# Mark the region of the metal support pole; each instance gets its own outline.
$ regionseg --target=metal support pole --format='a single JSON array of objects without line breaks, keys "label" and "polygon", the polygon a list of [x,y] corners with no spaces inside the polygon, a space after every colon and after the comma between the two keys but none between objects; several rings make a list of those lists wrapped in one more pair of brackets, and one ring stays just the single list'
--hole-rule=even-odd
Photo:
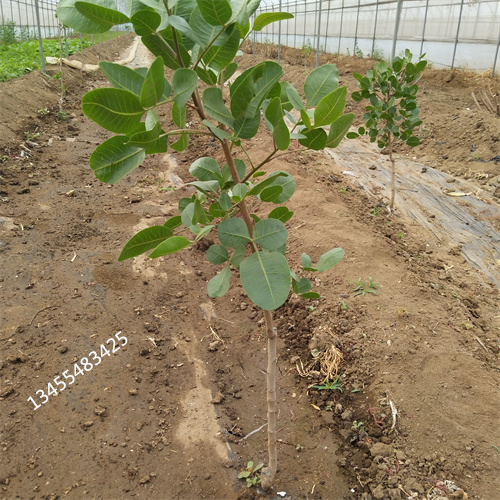
[{"label": "metal support pole", "polygon": [[42,73],[46,74],[45,64],[45,60],[44,55],[42,38],[40,24],[40,18],[39,11],[38,0],[35,0],[35,8],[37,21],[38,33],[38,37],[40,46],[41,56],[42,69]]},{"label": "metal support pole", "polygon": [[340,24],[339,39],[338,50],[338,54],[340,54],[341,42],[342,30],[343,22],[344,4],[344,0],[342,0],[341,17]]},{"label": "metal support pole", "polygon": [[306,42],[306,27],[307,9],[307,4],[305,0],[304,1],[304,20],[303,39],[303,47],[305,46]]},{"label": "metal support pole", "polygon": [[361,4],[361,0],[358,0],[358,7],[356,19],[355,32],[354,41],[353,56],[356,56],[357,40],[358,31],[359,21],[360,10]]},{"label": "metal support pole", "polygon": [[319,0],[319,8],[317,18],[317,27],[318,31],[316,51],[316,67],[320,66],[319,65],[319,59],[320,39],[321,19],[322,0]]},{"label": "metal support pole", "polygon": [[400,22],[402,7],[403,0],[398,0],[397,7],[395,25],[391,55],[391,62],[395,57],[397,39]]},{"label": "metal support pole", "polygon": [[498,57],[500,48],[500,34],[499,32],[499,37],[495,54],[492,71],[491,77],[494,78],[495,74],[495,71]]},{"label": "metal support pole", "polygon": [[456,35],[451,66],[451,69],[453,69],[455,60],[457,47],[459,39],[459,35],[461,24],[463,9],[464,4],[464,0],[461,1],[461,2],[458,22]]},{"label": "metal support pole", "polygon": [[[278,56],[277,60],[278,64],[280,63],[281,47],[281,29],[282,25],[281,21],[279,21],[278,26]],[[281,12],[282,4],[282,0],[279,0],[279,12]]]},{"label": "metal support pole", "polygon": [[379,6],[379,0],[377,0],[375,15],[374,26],[373,38],[372,43],[372,47],[371,56],[373,59],[374,55],[375,47],[376,35],[377,25]]},{"label": "metal support pole", "polygon": [[426,27],[428,12],[429,4],[429,0],[427,0],[426,3],[424,18],[423,25],[422,38],[421,42],[420,55],[424,54],[423,53],[423,47],[425,39],[425,35]]},{"label": "metal support pole", "polygon": [[68,47],[67,36],[67,32],[65,27],[63,27],[63,30],[65,42],[65,50],[66,58],[70,57],[69,56]]},{"label": "metal support pole", "polygon": [[329,0],[328,4],[327,13],[327,17],[325,31],[325,36],[324,51],[326,54],[327,50],[327,45],[328,33],[329,25],[330,9],[331,3]]},{"label": "metal support pole", "polygon": [[297,35],[297,27],[298,9],[298,0],[297,0],[295,4],[295,14],[294,19],[295,23],[294,34],[294,40],[293,47],[296,48],[297,48],[297,43],[296,39]]}]

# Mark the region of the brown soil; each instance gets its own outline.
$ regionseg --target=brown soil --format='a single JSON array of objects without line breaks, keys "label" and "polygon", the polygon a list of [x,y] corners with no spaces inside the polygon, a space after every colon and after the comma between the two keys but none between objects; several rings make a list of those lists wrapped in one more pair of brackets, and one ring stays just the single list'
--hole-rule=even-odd
[{"label": "brown soil", "polygon": [[[152,157],[118,185],[106,186],[96,180],[88,165],[88,156],[107,134],[83,116],[79,103],[84,92],[103,84],[102,77],[64,68],[66,121],[57,119],[59,83],[36,72],[0,85],[1,122],[0,291],[2,300],[0,342],[1,498],[98,498],[227,499],[267,496],[236,478],[248,461],[266,462],[266,429],[241,439],[265,423],[265,386],[266,344],[261,313],[251,306],[238,282],[226,297],[211,301],[206,294],[206,283],[215,273],[204,257],[205,244],[155,262],[143,257],[119,263],[115,260],[126,241],[141,228],[165,222],[188,189],[172,187],[169,171],[188,181],[187,167],[198,156],[222,157],[220,148],[199,138],[178,158]],[[297,213],[288,224],[290,261],[298,264],[302,250],[314,258],[335,245],[344,248],[347,256],[334,270],[313,279],[325,299],[306,303],[293,297],[275,313],[279,334],[279,469],[273,495],[285,491],[288,498],[352,499],[465,498],[489,500],[499,497],[499,390],[500,311],[498,290],[466,266],[459,250],[428,245],[429,235],[409,219],[370,215],[374,202],[323,153],[291,154],[275,161],[272,168],[290,170],[297,182],[297,191],[288,206]],[[423,145],[412,151],[398,150],[431,166],[473,179],[485,191],[498,187],[499,166],[489,159],[500,155],[500,119],[473,104],[471,90],[486,85],[486,78],[459,72],[428,71],[422,82]],[[314,365],[308,379],[302,369],[314,362],[310,350],[334,345],[345,359],[339,370],[342,392],[308,388],[322,380]],[[51,395],[44,406],[38,392],[84,357],[95,365],[59,395]],[[296,51],[282,51],[287,78],[300,88],[315,58]],[[85,51],[84,61],[117,59],[131,40],[125,37]],[[373,61],[328,57],[341,70],[341,83],[354,90],[351,71],[365,72]],[[98,362],[94,356],[120,330],[128,342]],[[269,135],[261,132],[250,144],[249,153],[263,159],[271,143]],[[377,283],[375,293],[355,296],[353,290],[359,278],[367,285],[370,276]],[[361,116],[362,110],[350,100],[348,106]],[[250,65],[253,59],[245,54],[241,65]]]}]

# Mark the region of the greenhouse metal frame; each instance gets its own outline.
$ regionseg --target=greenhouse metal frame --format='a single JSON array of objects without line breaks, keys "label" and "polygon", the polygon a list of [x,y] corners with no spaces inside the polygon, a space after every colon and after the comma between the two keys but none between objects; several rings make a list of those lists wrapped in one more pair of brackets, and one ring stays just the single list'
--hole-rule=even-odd
[{"label": "greenhouse metal frame", "polygon": [[[294,18],[267,26],[260,32],[254,34],[252,42],[277,45],[279,59],[282,45],[316,52],[316,63],[320,52],[324,52],[390,59],[403,52],[407,47],[416,57],[426,53],[426,58],[437,68],[461,68],[490,73],[493,77],[497,70],[500,45],[500,0],[263,0],[257,13],[285,11],[293,14]],[[0,0],[0,29],[13,21],[18,39],[38,37],[47,38],[58,35],[58,22],[55,16],[57,0]]]}]

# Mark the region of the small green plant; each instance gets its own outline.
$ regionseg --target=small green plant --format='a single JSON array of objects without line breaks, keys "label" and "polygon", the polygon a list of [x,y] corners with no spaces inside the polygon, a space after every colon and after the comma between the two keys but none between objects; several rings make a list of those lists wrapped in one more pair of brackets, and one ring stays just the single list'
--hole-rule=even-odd
[{"label": "small green plant", "polygon": [[2,18],[2,21],[0,25],[0,42],[5,45],[12,44],[16,42],[16,33],[15,22],[11,20],[6,20]]},{"label": "small green plant", "polygon": [[302,45],[301,50],[302,55],[306,58],[310,55],[313,50],[314,50],[310,39],[307,39],[307,42]]},{"label": "small green plant", "polygon": [[349,305],[348,304],[346,301],[342,301],[341,304],[341,309],[344,310],[348,310]]},{"label": "small green plant", "polygon": [[362,51],[359,47],[357,40],[355,43],[354,50],[354,55],[359,58],[363,58],[364,56],[363,52]]},{"label": "small green plant", "polygon": [[381,212],[381,208],[380,206],[376,206],[370,211],[369,215],[371,215],[373,217],[377,217],[380,213]]},{"label": "small green plant", "polygon": [[309,311],[307,312],[314,312],[317,308],[317,307],[313,305],[309,305],[311,306],[308,306],[307,310]]},{"label": "small green plant", "polygon": [[347,137],[352,139],[367,134],[370,138],[371,143],[376,141],[380,149],[387,147],[391,164],[391,195],[389,207],[390,212],[394,209],[396,187],[395,168],[395,161],[393,155],[394,140],[398,139],[412,147],[419,145],[419,139],[413,135],[414,129],[422,124],[419,116],[420,112],[417,106],[416,96],[418,91],[418,82],[427,64],[422,55],[416,64],[412,63],[412,54],[407,48],[403,57],[397,57],[390,63],[383,61],[376,63],[373,70],[367,71],[366,76],[357,73],[353,73],[360,89],[351,95],[354,101],[370,100],[363,118],[366,127],[359,127],[357,132],[348,132]]},{"label": "small green plant", "polygon": [[50,114],[50,110],[47,108],[42,108],[38,110],[37,113],[41,115],[42,116]]},{"label": "small green plant", "polygon": [[357,420],[353,421],[351,428],[351,430],[357,431],[361,430],[366,432],[364,425],[364,423],[360,421],[359,423]]},{"label": "small green plant", "polygon": [[41,134],[38,132],[25,131],[24,133],[26,138],[26,141],[31,141],[36,138]]},{"label": "small green plant", "polygon": [[262,463],[254,467],[253,461],[249,461],[245,470],[241,471],[238,475],[238,479],[245,479],[248,488],[259,485],[261,482],[260,476],[256,473],[262,468],[264,464]]},{"label": "small green plant", "polygon": [[369,277],[368,287],[367,285],[366,287],[365,281],[364,283],[360,277],[356,283],[355,281],[355,288],[353,289],[354,295],[354,296],[365,295],[368,293],[372,293],[373,294],[378,295],[378,292],[376,291],[378,284],[374,282],[373,282],[371,277]]},{"label": "small green plant", "polygon": [[300,451],[304,449],[304,446],[303,446],[299,444],[298,443],[295,447],[296,451],[300,452]]},{"label": "small green plant", "polygon": [[405,236],[403,232],[398,232],[397,234],[397,238],[401,240],[403,240]]},{"label": "small green plant", "polygon": [[341,392],[343,392],[341,387],[340,376],[341,375],[337,375],[333,381],[327,380],[322,383],[323,384],[317,385],[312,385],[308,387],[310,388],[314,388],[318,390],[319,391],[326,390],[330,390],[332,391],[337,390]]},{"label": "small green plant", "polygon": [[372,51],[371,58],[378,61],[382,61],[384,59],[384,55],[383,50],[378,47],[377,48],[376,44]]},{"label": "small green plant", "polygon": [[68,115],[67,111],[63,110],[59,110],[56,114],[57,119],[64,121],[68,119]]}]

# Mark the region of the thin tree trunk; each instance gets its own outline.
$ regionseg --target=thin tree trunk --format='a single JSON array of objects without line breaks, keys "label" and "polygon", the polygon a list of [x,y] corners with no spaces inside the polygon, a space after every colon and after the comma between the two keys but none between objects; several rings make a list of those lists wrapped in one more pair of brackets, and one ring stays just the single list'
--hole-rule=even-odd
[{"label": "thin tree trunk", "polygon": [[[261,478],[261,483],[264,490],[272,488],[277,467],[276,426],[276,392],[277,352],[277,333],[274,327],[273,319],[271,311],[264,310],[264,314],[266,325],[266,329],[268,340],[267,393],[268,431],[268,445],[269,465],[266,469],[267,473],[263,471]],[[240,182],[239,176],[227,141],[221,141],[222,146],[227,163],[235,184]],[[253,237],[253,227],[254,223],[244,199],[239,204],[241,215],[247,226],[250,237]]]},{"label": "thin tree trunk", "polygon": [[388,144],[389,156],[391,163],[391,196],[390,203],[389,207],[391,212],[394,210],[396,187],[395,165],[395,161],[393,157],[393,139],[392,134],[390,131],[388,134]]},{"label": "thin tree trunk", "polygon": [[264,311],[268,341],[267,389],[268,425],[268,446],[269,462],[268,473],[261,476],[261,484],[264,490],[266,490],[272,487],[277,469],[276,425],[276,416],[277,412],[276,395],[277,361],[277,333],[273,323],[273,319],[271,311]]}]

